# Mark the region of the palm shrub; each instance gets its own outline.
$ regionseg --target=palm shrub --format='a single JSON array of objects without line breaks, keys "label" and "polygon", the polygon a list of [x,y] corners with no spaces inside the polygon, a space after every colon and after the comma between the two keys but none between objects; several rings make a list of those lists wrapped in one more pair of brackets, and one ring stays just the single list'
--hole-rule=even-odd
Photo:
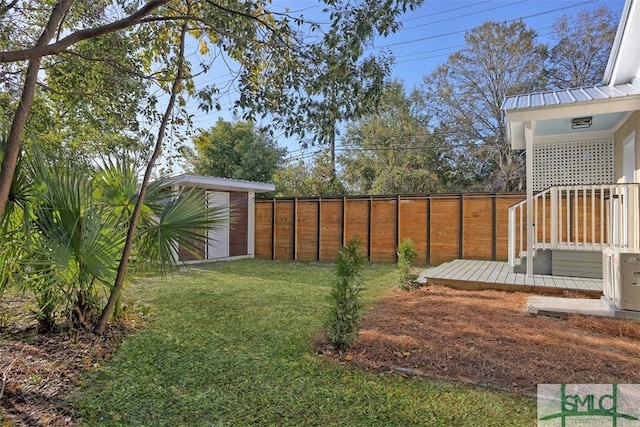
[{"label": "palm shrub", "polygon": [[412,272],[413,263],[415,260],[418,254],[411,239],[405,237],[397,248],[399,276],[399,287],[404,290],[410,290],[419,287],[418,276]]},{"label": "palm shrub", "polygon": [[[35,151],[28,160],[23,174],[25,198],[6,211],[11,218],[3,220],[3,225],[14,224],[3,230],[0,241],[6,243],[10,236],[20,235],[19,244],[23,255],[11,280],[21,283],[23,289],[33,293],[37,304],[36,317],[42,330],[50,330],[61,315],[70,318],[75,326],[90,328],[110,292],[118,264],[122,254],[130,216],[137,198],[137,172],[134,164],[125,160],[107,160],[93,170],[47,158]],[[203,194],[193,192],[171,193],[158,181],[150,186],[146,196],[141,218],[136,234],[134,250],[135,267],[166,271],[178,265],[175,256],[179,246],[195,254],[197,242],[205,239],[206,231],[220,224],[223,208],[206,208]]]},{"label": "palm shrub", "polygon": [[333,348],[339,351],[344,351],[357,339],[362,311],[360,296],[362,290],[361,283],[361,273],[365,259],[360,252],[360,241],[353,236],[340,251],[335,264],[336,279],[328,298],[329,302],[329,309],[327,319],[325,323],[325,332]]}]

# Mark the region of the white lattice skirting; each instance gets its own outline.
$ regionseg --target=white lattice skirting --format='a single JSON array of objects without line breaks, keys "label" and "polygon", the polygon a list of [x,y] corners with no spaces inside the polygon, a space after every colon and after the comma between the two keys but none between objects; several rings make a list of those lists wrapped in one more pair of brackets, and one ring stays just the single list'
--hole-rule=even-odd
[{"label": "white lattice skirting", "polygon": [[534,191],[541,191],[552,186],[557,186],[591,184],[604,184],[613,182],[614,173],[613,144],[613,138],[533,144],[533,180],[532,185]]}]

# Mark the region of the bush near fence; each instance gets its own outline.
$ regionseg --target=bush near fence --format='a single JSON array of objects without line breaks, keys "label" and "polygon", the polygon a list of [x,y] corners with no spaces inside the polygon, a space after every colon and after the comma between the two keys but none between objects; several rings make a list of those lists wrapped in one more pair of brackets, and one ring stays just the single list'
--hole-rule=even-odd
[{"label": "bush near fence", "polygon": [[397,262],[396,248],[402,239],[411,238],[418,252],[417,263],[435,265],[458,258],[486,260],[507,260],[508,208],[526,197],[524,193],[480,193],[476,194],[444,194],[397,196],[358,196],[315,198],[280,198],[256,200],[255,221],[255,255],[259,258],[279,260],[331,261],[336,259],[341,246],[354,235],[362,242],[363,253],[373,262]]}]

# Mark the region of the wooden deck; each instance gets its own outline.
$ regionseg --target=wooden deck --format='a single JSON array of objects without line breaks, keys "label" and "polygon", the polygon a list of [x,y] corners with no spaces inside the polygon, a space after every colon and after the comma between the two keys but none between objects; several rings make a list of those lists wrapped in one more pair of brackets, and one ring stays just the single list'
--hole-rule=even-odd
[{"label": "wooden deck", "polygon": [[485,289],[491,289],[511,291],[550,293],[561,293],[566,290],[582,292],[596,297],[602,295],[603,285],[602,279],[596,279],[564,276],[534,275],[530,278],[526,274],[510,272],[507,262],[471,260],[458,259],[424,270],[420,275],[420,280],[430,284],[440,284],[457,288],[478,290]]}]

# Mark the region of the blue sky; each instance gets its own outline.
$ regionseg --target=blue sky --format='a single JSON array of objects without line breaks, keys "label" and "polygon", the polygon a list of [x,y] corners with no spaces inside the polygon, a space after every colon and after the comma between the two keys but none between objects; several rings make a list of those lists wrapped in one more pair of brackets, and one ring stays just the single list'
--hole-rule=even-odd
[{"label": "blue sky", "polygon": [[[402,16],[403,27],[396,33],[386,38],[375,39],[374,45],[369,51],[380,49],[390,49],[397,61],[392,69],[391,78],[403,80],[407,89],[420,85],[423,78],[440,64],[445,62],[448,56],[464,46],[464,33],[486,21],[508,21],[521,19],[538,34],[539,41],[548,42],[550,27],[557,18],[564,14],[573,16],[584,10],[591,10],[605,4],[619,16],[624,4],[624,0],[426,0],[421,7]],[[206,114],[193,109],[195,127],[207,128],[214,125],[219,116],[228,121],[234,118],[228,109],[237,93],[233,88],[220,100],[224,111]],[[303,14],[306,19],[313,19],[323,7],[317,0],[273,0],[273,5],[281,10],[288,7],[294,14]],[[215,83],[224,86],[231,76],[225,67],[213,68],[208,74],[199,78],[199,84]],[[294,139],[285,139],[276,132],[277,141],[288,149],[292,156],[300,155],[307,157],[318,149],[300,150],[298,141]]]},{"label": "blue sky", "polygon": [[446,61],[448,56],[464,46],[464,33],[486,21],[510,21],[523,19],[529,28],[535,29],[540,41],[548,41],[550,28],[555,19],[564,14],[572,16],[584,10],[592,10],[603,4],[607,4],[611,10],[619,14],[624,4],[624,0],[474,0],[470,1],[442,0],[425,1],[421,8],[403,17],[403,29],[391,37],[376,42],[376,47],[389,47],[394,53],[396,61],[393,71],[393,76],[403,80],[408,87],[419,85],[423,77],[440,64]]}]

